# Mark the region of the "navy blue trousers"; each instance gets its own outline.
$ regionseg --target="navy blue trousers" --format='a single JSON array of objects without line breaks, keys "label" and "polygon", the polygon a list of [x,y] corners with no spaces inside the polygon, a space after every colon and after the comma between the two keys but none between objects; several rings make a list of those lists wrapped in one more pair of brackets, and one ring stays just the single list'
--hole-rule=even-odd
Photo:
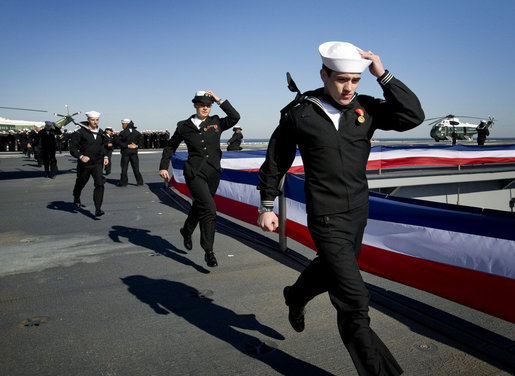
[{"label": "navy blue trousers", "polygon": [[367,222],[368,212],[368,204],[346,212],[325,216],[308,216],[308,227],[317,251],[317,256],[300,275],[298,279],[290,290],[288,304],[306,304],[317,295],[328,291],[331,302],[337,311],[337,322],[340,336],[352,359],[359,375],[400,375],[403,371],[386,346],[370,327],[370,319],[368,315],[369,295],[359,270],[357,262],[361,247],[364,230]]},{"label": "navy blue trousers", "polygon": [[200,222],[200,243],[205,252],[209,252],[213,251],[215,233],[216,229],[216,206],[214,201],[214,197],[220,181],[220,172],[208,164],[205,164],[199,173],[194,177],[186,180],[187,186],[192,196],[192,205],[184,225],[185,232],[191,235]]}]

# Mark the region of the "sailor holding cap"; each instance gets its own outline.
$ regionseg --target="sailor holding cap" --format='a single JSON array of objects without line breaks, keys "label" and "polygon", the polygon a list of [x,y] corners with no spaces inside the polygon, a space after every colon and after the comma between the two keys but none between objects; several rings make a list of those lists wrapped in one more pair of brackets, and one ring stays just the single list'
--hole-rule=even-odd
[{"label": "sailor holding cap", "polygon": [[130,163],[138,185],[139,186],[143,185],[143,179],[139,169],[139,165],[138,148],[142,147],[143,138],[142,134],[137,130],[133,122],[129,119],[124,119],[121,121],[123,130],[119,133],[117,142],[120,148],[121,160],[121,175],[118,187],[124,187],[128,185],[128,166],[130,161]]},{"label": "sailor holding cap", "polygon": [[227,142],[227,150],[230,151],[240,151],[242,150],[241,143],[243,138],[242,129],[242,128],[238,126],[234,126],[236,127],[233,127],[233,132],[234,132],[232,136]]},{"label": "sailor holding cap", "polygon": [[78,159],[77,166],[77,176],[73,192],[74,200],[74,204],[77,209],[81,208],[81,203],[80,198],[81,192],[92,175],[94,182],[94,188],[93,197],[95,208],[95,216],[99,217],[105,214],[101,207],[103,200],[105,179],[102,174],[103,166],[109,163],[106,151],[106,147],[107,141],[102,130],[98,128],[100,113],[95,111],[90,111],[85,113],[87,117],[87,121],[81,122],[81,127],[73,133],[70,145],[70,154]]},{"label": "sailor holding cap", "polygon": [[[188,150],[188,159],[185,164],[183,171],[187,186],[193,198],[192,205],[184,225],[180,230],[185,246],[188,250],[192,250],[192,242],[191,235],[200,221],[200,243],[205,252],[205,261],[209,267],[216,267],[218,263],[213,250],[216,222],[216,206],[213,198],[219,185],[221,168],[220,163],[222,152],[220,148],[220,140],[222,132],[234,126],[240,120],[240,115],[227,100],[222,100],[211,91],[197,91],[192,101],[197,112],[185,120],[178,122],[176,130],[163,150],[162,157],[159,168],[159,173],[162,178],[169,180],[168,170],[170,159],[182,141],[186,143]],[[227,116],[221,119],[218,115],[210,116],[211,107],[213,102],[217,103]]]},{"label": "sailor holding cap", "polygon": [[[366,166],[371,146],[370,141],[376,129],[404,131],[414,128],[424,120],[424,113],[415,94],[383,67],[380,57],[370,51],[366,52],[349,43],[341,42],[328,42],[318,46],[323,64],[320,74],[324,87],[306,93],[298,102],[286,107],[279,125],[271,136],[266,158],[259,171],[261,202],[258,224],[264,231],[274,231],[278,225],[277,217],[273,211],[274,200],[280,193],[279,183],[292,164],[298,146],[304,163],[307,221],[309,230],[317,250],[317,256],[301,274],[294,285],[286,287],[283,292],[289,311],[288,317],[293,329],[299,332],[304,330],[304,308],[309,301],[321,293],[328,292],[332,303],[337,311],[337,322],[341,337],[360,375],[399,375],[403,371],[391,353],[370,327],[368,313],[369,295],[361,276],[356,260],[360,253],[362,239],[368,215],[368,188],[366,176]],[[362,72],[367,68],[376,78],[384,93],[385,100],[357,94],[356,90],[362,77]]]}]

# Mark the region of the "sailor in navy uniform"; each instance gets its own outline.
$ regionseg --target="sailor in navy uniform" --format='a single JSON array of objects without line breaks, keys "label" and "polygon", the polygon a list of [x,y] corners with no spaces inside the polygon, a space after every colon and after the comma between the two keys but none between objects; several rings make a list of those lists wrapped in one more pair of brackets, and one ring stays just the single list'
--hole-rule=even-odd
[{"label": "sailor in navy uniform", "polygon": [[477,144],[481,146],[485,143],[487,136],[490,134],[488,129],[488,125],[486,121],[482,120],[478,126],[477,129]]},{"label": "sailor in navy uniform", "polygon": [[242,150],[241,143],[243,139],[242,128],[238,126],[234,126],[236,127],[233,127],[233,132],[234,132],[232,136],[227,142],[227,151],[240,151]]},{"label": "sailor in navy uniform", "polygon": [[102,130],[98,128],[99,118],[101,114],[95,111],[90,111],[85,113],[87,117],[87,122],[81,122],[81,127],[73,133],[70,144],[70,154],[77,159],[77,176],[73,192],[75,208],[81,208],[81,203],[80,198],[81,192],[91,176],[94,181],[94,188],[93,197],[95,208],[95,216],[99,217],[105,214],[101,207],[103,200],[105,179],[102,173],[103,167],[109,163],[106,149],[107,143]]},{"label": "sailor in navy uniform", "polygon": [[[188,159],[185,164],[183,171],[187,186],[192,196],[192,205],[183,227],[179,230],[183,237],[185,246],[188,250],[192,249],[191,235],[200,221],[200,243],[205,252],[205,261],[210,268],[218,265],[213,248],[216,224],[216,206],[213,198],[219,185],[221,169],[220,161],[222,154],[220,146],[220,140],[222,132],[234,126],[240,120],[240,115],[227,100],[222,100],[211,91],[206,91],[197,91],[192,101],[196,110],[196,114],[191,116],[187,119],[179,122],[175,131],[163,150],[159,171],[160,176],[167,180],[171,179],[168,170],[171,157],[175,152],[181,142],[185,142],[188,149]],[[218,115],[210,116],[211,107],[213,102],[217,103],[227,116],[221,119]]]},{"label": "sailor in navy uniform", "polygon": [[[274,200],[280,193],[278,184],[293,162],[298,146],[304,163],[307,224],[318,254],[300,275],[294,285],[286,287],[283,292],[289,311],[288,318],[295,331],[304,331],[304,310],[307,303],[317,295],[327,292],[337,312],[337,322],[341,337],[360,375],[399,375],[403,370],[384,344],[370,327],[368,313],[369,295],[361,276],[357,262],[368,215],[368,188],[366,176],[366,166],[371,146],[371,139],[376,129],[404,131],[414,128],[424,120],[424,113],[415,94],[383,67],[379,56],[361,50],[349,43],[339,42],[327,42],[318,47],[324,64],[320,72],[324,87],[307,93],[305,98],[285,112],[270,140],[265,161],[259,171],[261,202],[258,224],[264,231],[274,231],[278,225],[277,217],[273,211]],[[385,100],[357,94],[356,92],[362,73],[367,67],[383,89]]]},{"label": "sailor in navy uniform", "polygon": [[39,131],[38,136],[38,146],[41,160],[42,159],[45,171],[45,177],[55,178],[57,170],[56,149],[57,136],[61,135],[62,133],[60,129],[56,127],[55,123],[50,121],[45,121],[45,128]]},{"label": "sailor in navy uniform", "polygon": [[113,129],[110,127],[106,127],[104,131],[104,133],[106,144],[106,155],[108,158],[108,164],[104,166],[104,171],[106,176],[110,174],[111,173],[112,161],[111,163],[112,158],[112,154],[114,150],[114,147],[115,137]]},{"label": "sailor in navy uniform", "polygon": [[120,187],[124,187],[128,185],[128,166],[130,162],[138,186],[143,185],[143,178],[139,168],[139,164],[138,149],[142,146],[143,138],[142,134],[137,130],[133,122],[129,119],[124,119],[121,121],[123,130],[119,133],[117,141],[118,145],[120,148],[121,162],[120,160],[121,171],[120,180],[118,186]]}]

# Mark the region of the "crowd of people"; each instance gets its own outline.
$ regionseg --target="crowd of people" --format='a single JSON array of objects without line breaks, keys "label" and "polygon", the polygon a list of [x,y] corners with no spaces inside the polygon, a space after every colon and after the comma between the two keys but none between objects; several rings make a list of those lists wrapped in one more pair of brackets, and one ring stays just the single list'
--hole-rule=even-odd
[{"label": "crowd of people", "polygon": [[[37,147],[37,139],[36,135],[41,131],[42,127],[36,126],[31,130],[27,128],[19,131],[4,131],[0,132],[0,152],[17,151],[21,152],[29,157],[34,154]],[[141,131],[142,137],[142,149],[160,149],[165,147],[170,137],[170,133],[167,129],[163,131]],[[69,145],[73,131],[68,131],[68,129],[62,129],[62,134],[56,136],[56,148],[57,152],[69,151]],[[228,149],[233,151],[242,150],[241,145],[243,137],[241,127],[235,127],[233,136],[227,141]],[[106,130],[110,130],[110,135],[113,139],[113,149],[121,149],[117,141],[120,132],[114,131],[107,126]]]},{"label": "crowd of people", "polygon": [[[37,145],[34,141],[35,136],[43,127],[36,126],[31,130],[27,128],[19,131],[4,131],[0,132],[0,151],[18,151],[30,156],[34,151],[30,149]],[[142,148],[147,149],[159,149],[165,147],[166,143],[170,137],[170,133],[167,129],[163,131],[141,131],[143,138],[143,143]],[[56,138],[56,149],[58,152],[69,151],[69,145],[73,131],[69,131],[66,129],[62,129],[62,134]],[[118,136],[119,132],[112,131],[114,137]],[[115,141],[114,145],[115,149],[119,148]]]}]

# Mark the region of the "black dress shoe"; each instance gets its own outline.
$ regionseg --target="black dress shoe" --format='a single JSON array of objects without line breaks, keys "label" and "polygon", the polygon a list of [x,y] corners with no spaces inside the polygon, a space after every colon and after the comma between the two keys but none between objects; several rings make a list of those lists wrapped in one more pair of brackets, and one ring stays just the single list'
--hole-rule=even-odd
[{"label": "black dress shoe", "polygon": [[210,251],[212,252],[206,252],[205,255],[205,259],[207,266],[211,267],[215,267],[218,266],[217,260],[214,254],[214,252]]},{"label": "black dress shoe", "polygon": [[98,209],[97,211],[96,209],[95,216],[98,217],[99,217],[105,214],[105,212],[100,209]]},{"label": "black dress shoe", "polygon": [[304,313],[305,315],[305,305],[301,305],[289,304],[288,293],[289,295],[290,286],[284,287],[283,293],[285,300],[286,305],[289,307],[289,311],[288,318],[291,325],[294,330],[298,332],[302,332],[305,328]]},{"label": "black dress shoe", "polygon": [[188,250],[192,250],[192,240],[191,235],[186,234],[184,228],[180,228],[180,233],[183,237],[184,247]]},{"label": "black dress shoe", "polygon": [[74,202],[74,204],[75,208],[80,209],[81,207],[81,203],[79,199],[75,199]]}]

